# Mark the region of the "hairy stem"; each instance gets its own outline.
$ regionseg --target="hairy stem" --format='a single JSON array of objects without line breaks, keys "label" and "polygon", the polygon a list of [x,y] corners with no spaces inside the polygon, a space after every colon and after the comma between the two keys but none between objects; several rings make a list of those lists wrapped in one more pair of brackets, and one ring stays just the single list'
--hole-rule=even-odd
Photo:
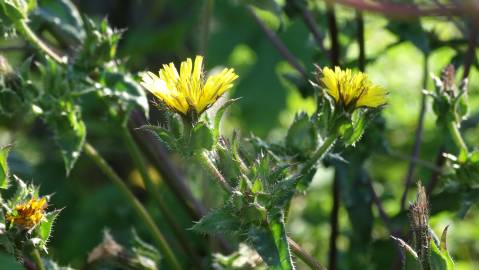
[{"label": "hairy stem", "polygon": [[35,263],[37,270],[45,270],[45,267],[42,260],[40,253],[37,248],[34,248],[31,254]]},{"label": "hairy stem", "polygon": [[289,244],[291,248],[293,253],[304,262],[312,269],[317,270],[325,270],[326,268],[321,265],[317,260],[299,246],[300,245],[290,238],[288,238],[288,244]]},{"label": "hairy stem", "polygon": [[334,135],[335,136],[330,136],[326,138],[323,142],[321,146],[313,155],[303,168],[301,172],[301,174],[305,174],[310,171],[319,160],[321,160],[328,151],[332,146],[338,137]]},{"label": "hairy stem", "polygon": [[168,243],[150,215],[144,207],[137,199],[122,180],[103,158],[92,145],[91,146],[87,141],[84,146],[84,152],[112,182],[122,194],[126,200],[133,208],[141,221],[152,235],[153,239],[165,258],[171,269],[179,270],[182,269],[178,261]]},{"label": "hairy stem", "polygon": [[146,163],[142,155],[140,150],[134,141],[127,127],[122,125],[121,130],[121,134],[133,161],[136,167],[139,171],[145,185],[146,189],[149,194],[156,202],[163,217],[173,231],[185,253],[192,259],[194,265],[200,267],[201,265],[200,259],[191,246],[186,235],[184,234],[183,230],[175,220],[172,214],[163,200],[163,198],[158,188],[151,178],[146,166]]},{"label": "hairy stem", "polygon": [[66,58],[59,55],[55,52],[38,37],[37,36],[30,28],[25,20],[20,20],[19,22],[15,24],[16,29],[22,34],[22,36],[40,50],[44,52],[54,60],[59,63],[62,64],[66,64]]},{"label": "hairy stem", "polygon": [[468,152],[468,149],[466,144],[463,139],[461,134],[456,123],[454,121],[450,121],[447,125],[448,131],[449,131],[452,138],[457,147],[462,151]]}]

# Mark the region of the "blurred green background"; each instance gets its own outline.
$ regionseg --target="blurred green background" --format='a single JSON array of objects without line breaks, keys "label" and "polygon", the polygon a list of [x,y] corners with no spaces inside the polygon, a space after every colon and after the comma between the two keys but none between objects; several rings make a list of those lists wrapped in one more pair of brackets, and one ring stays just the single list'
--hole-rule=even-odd
[{"label": "blurred green background", "polygon": [[[96,19],[107,18],[111,25],[125,31],[118,51],[131,71],[156,70],[164,64],[180,61],[200,53],[205,55],[207,69],[226,66],[235,68],[240,77],[230,95],[242,98],[230,111],[222,126],[227,135],[236,130],[245,135],[252,133],[272,142],[282,140],[297,111],[312,113],[316,106],[308,86],[287,79],[292,76],[298,78],[296,71],[284,60],[239,1],[202,1],[180,0],[157,1],[121,0],[79,0],[74,2],[80,11]],[[89,253],[102,239],[102,230],[108,228],[121,241],[126,241],[135,222],[134,214],[123,203],[122,198],[88,159],[82,157],[67,180],[65,176],[63,161],[48,129],[38,119],[25,122],[2,119],[0,129],[0,144],[14,142],[15,146],[10,163],[15,173],[40,185],[43,194],[53,194],[51,208],[64,208],[56,225],[50,245],[51,256],[64,265],[81,266]],[[367,63],[366,70],[374,82],[385,87],[390,92],[390,99],[382,114],[386,122],[385,137],[389,148],[399,154],[410,155],[421,101],[423,80],[427,77],[427,89],[432,90],[432,82],[424,71],[425,53],[429,72],[436,74],[448,63],[456,64],[460,78],[468,40],[461,28],[465,24],[461,19],[435,18],[396,20],[377,14],[365,13],[365,40]],[[294,199],[288,228],[290,235],[322,262],[328,259],[329,215],[331,208],[331,185],[333,174],[331,167],[320,169],[307,193]],[[438,235],[447,224],[451,225],[448,244],[459,269],[479,269],[479,218],[477,207],[473,207],[463,220],[458,218],[459,198],[454,196],[436,207],[432,201],[432,227]],[[314,71],[314,64],[331,65],[326,54],[320,50],[300,17],[263,10],[259,12],[262,19],[281,39],[309,73]],[[366,166],[374,181],[374,186],[389,216],[394,217],[400,212],[400,202],[408,161],[393,155],[371,155]],[[118,172],[132,184],[140,198],[146,198],[139,176],[135,170],[118,135],[96,114],[94,108],[86,116],[90,139],[105,155]],[[336,9],[342,65],[357,69],[358,47],[356,36],[355,10],[337,5]],[[395,249],[387,231],[373,206],[374,217],[369,269],[388,269],[395,257]],[[428,99],[423,140],[419,157],[424,160],[433,163],[443,139],[437,132],[434,115]],[[345,209],[340,208],[339,269],[349,269],[351,225]],[[191,167],[187,172],[193,190],[209,207],[219,203],[201,175],[197,175]],[[476,58],[470,74],[469,99],[472,119],[477,119],[479,112],[479,76]],[[311,1],[310,6],[320,31],[325,35],[325,47],[330,45],[324,1]],[[464,133],[468,143],[477,147],[479,128],[476,121],[471,121]],[[28,49],[5,52],[12,63],[18,63],[32,53]],[[413,179],[428,182],[432,172],[419,165]],[[185,229],[192,225],[185,212],[177,211]],[[181,208],[165,187],[164,190],[172,209]],[[7,46],[24,44],[19,40],[1,41],[1,45]],[[150,123],[158,122],[158,113],[152,109]],[[203,23],[208,19],[210,23],[209,33],[204,33]],[[189,233],[194,242],[202,241],[203,237]],[[208,3],[213,3],[210,15],[204,12]],[[152,175],[163,185],[157,172],[152,169]],[[412,190],[407,200],[412,200],[414,195]],[[151,207],[154,214],[160,219],[159,214]],[[400,214],[396,219],[405,219]]]}]

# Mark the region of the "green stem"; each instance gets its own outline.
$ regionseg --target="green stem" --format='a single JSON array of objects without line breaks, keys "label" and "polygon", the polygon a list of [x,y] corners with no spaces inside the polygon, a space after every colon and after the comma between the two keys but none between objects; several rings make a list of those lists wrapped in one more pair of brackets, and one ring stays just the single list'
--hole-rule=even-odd
[{"label": "green stem", "polygon": [[321,160],[334,143],[336,141],[337,137],[336,135],[332,136],[329,136],[324,140],[322,145],[321,146],[314,154],[305,165],[301,171],[301,174],[304,174],[310,171],[319,160]]},{"label": "green stem", "polygon": [[45,267],[41,258],[40,251],[39,253],[38,249],[34,248],[31,255],[32,255],[34,261],[37,268],[37,270],[45,270]]},{"label": "green stem", "polygon": [[113,170],[92,145],[91,146],[87,141],[84,146],[84,151],[86,154],[100,169],[113,183],[123,195],[127,201],[133,208],[140,219],[152,235],[153,239],[166,259],[171,269],[180,270],[181,266],[172,251],[169,245],[161,232],[156,225],[152,218],[142,204],[137,199],[118,175]]},{"label": "green stem", "polygon": [[171,228],[178,239],[180,244],[185,252],[192,260],[194,265],[200,267],[201,263],[199,258],[189,243],[188,239],[181,228],[176,222],[164,201],[158,188],[151,178],[147,170],[146,163],[128,128],[122,125],[121,130],[121,134],[133,161],[135,163],[135,167],[139,170],[147,191],[151,197],[155,200],[165,220]]},{"label": "green stem", "polygon": [[458,148],[462,151],[468,152],[468,149],[466,143],[465,143],[459,130],[458,127],[454,121],[450,121],[447,125],[447,127],[454,142]]},{"label": "green stem", "polygon": [[39,38],[37,36],[31,29],[28,25],[26,21],[27,20],[21,20],[15,24],[16,29],[21,33],[24,38],[30,42],[36,47],[47,54],[49,56],[57,62],[61,64],[66,64],[66,58],[59,55],[55,52]]},{"label": "green stem", "polygon": [[204,152],[203,152],[199,155],[198,156],[199,161],[203,164],[219,183],[222,187],[223,189],[229,193],[233,193],[233,188],[232,188],[218,169],[213,162],[209,157],[206,151]]}]

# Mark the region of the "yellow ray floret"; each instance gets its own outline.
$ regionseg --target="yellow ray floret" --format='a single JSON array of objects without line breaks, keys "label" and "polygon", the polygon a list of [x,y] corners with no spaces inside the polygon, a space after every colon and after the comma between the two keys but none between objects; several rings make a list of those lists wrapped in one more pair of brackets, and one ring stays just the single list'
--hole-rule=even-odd
[{"label": "yellow ray floret", "polygon": [[347,109],[351,107],[355,108],[364,107],[375,108],[386,104],[387,93],[381,86],[375,85],[368,78],[367,74],[360,72],[353,74],[350,69],[342,70],[338,66],[333,70],[327,67],[322,70],[322,77],[320,81],[328,94],[333,98],[336,103],[344,105]]},{"label": "yellow ray floret", "polygon": [[17,225],[26,229],[31,229],[41,221],[44,215],[44,211],[47,206],[46,198],[36,199],[31,199],[24,203],[16,205],[14,209],[6,215],[6,219],[8,223]]},{"label": "yellow ray floret", "polygon": [[151,72],[141,74],[142,80],[141,84],[156,97],[169,107],[180,114],[187,115],[190,110],[194,109],[196,113],[200,114],[216,101],[218,98],[233,86],[233,82],[238,78],[233,69],[224,69],[217,74],[210,76],[205,80],[203,68],[203,56],[195,56],[194,64],[190,58],[181,63],[179,73],[173,63],[163,66],[158,75]]}]

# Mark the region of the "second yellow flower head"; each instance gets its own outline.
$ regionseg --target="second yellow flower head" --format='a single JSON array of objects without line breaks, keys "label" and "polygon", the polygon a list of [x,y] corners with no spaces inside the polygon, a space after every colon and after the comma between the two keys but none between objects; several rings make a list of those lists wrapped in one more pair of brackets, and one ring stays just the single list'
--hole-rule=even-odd
[{"label": "second yellow flower head", "polygon": [[334,70],[327,67],[322,69],[319,80],[329,96],[333,98],[336,103],[341,105],[347,109],[354,109],[362,107],[375,108],[385,105],[387,100],[387,92],[380,86],[373,84],[365,73],[359,72],[354,74],[350,69],[343,70],[336,66]]},{"label": "second yellow flower head", "polygon": [[179,73],[173,63],[164,66],[160,70],[158,76],[151,72],[141,74],[142,80],[141,84],[144,87],[171,109],[182,115],[187,115],[193,110],[199,115],[215,102],[218,98],[233,86],[233,82],[238,78],[233,69],[224,69],[220,72],[205,79],[203,68],[203,56],[196,56],[194,62],[189,58],[181,63]]},{"label": "second yellow flower head", "polygon": [[12,212],[6,214],[6,220],[11,224],[15,224],[21,227],[26,229],[30,229],[39,224],[44,216],[44,211],[47,206],[47,201],[45,197],[37,199],[33,198],[26,202],[21,204],[16,205]]}]

